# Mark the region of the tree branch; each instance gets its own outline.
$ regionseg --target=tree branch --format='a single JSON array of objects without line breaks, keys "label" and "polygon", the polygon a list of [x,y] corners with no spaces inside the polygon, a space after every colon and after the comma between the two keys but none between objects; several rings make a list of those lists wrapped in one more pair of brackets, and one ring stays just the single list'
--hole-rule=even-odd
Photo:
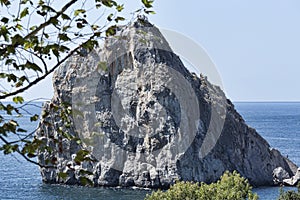
[{"label": "tree branch", "polygon": [[[20,155],[27,161],[34,164],[39,166],[40,167],[54,167],[52,166],[44,166],[35,161],[34,161],[30,159],[26,156],[23,154],[22,153],[18,148],[17,148],[16,152]],[[10,143],[4,138],[0,135],[0,138],[5,144],[10,145]]]},{"label": "tree branch", "polygon": [[1,99],[5,99],[7,98],[16,95],[25,91],[34,85],[38,83],[42,80],[46,78],[47,76],[53,72],[63,63],[71,56],[81,48],[88,42],[94,38],[97,34],[99,32],[95,32],[89,39],[71,51],[70,51],[68,55],[61,60],[53,67],[42,76],[37,78],[33,81],[28,84],[28,85],[24,87],[9,93],[0,96],[0,101]]},{"label": "tree branch", "polygon": [[53,19],[57,19],[62,14],[72,5],[78,1],[79,0],[72,0],[64,6],[61,10],[62,11],[56,12],[58,13],[54,16],[50,18],[45,22],[38,27],[26,36],[24,38],[25,40],[35,35],[41,30],[47,26],[51,24],[51,22]]},{"label": "tree branch", "polygon": [[[34,30],[25,36],[23,39],[26,40],[35,35],[41,30],[45,28],[46,27],[51,24],[54,19],[58,19],[68,8],[78,1],[79,0],[72,0],[66,4],[59,12],[57,12],[55,16],[48,18],[50,19],[46,21],[40,25]],[[0,53],[3,53],[7,51],[8,47],[16,48],[19,44],[17,43],[13,44],[11,44],[6,46],[5,48],[1,49],[0,48]]]}]

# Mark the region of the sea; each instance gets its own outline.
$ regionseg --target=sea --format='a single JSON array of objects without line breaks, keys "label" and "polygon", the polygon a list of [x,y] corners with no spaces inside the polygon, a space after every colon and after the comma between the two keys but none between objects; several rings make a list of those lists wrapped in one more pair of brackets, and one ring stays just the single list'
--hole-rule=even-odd
[{"label": "sea", "polygon": [[[78,186],[50,185],[42,182],[38,167],[26,161],[18,155],[14,154],[10,155],[5,155],[0,151],[0,199],[36,199],[40,200],[45,199],[96,199],[115,200],[119,199],[132,200],[140,200],[144,199],[146,195],[152,192],[151,190],[133,189],[99,188],[82,187]],[[300,102],[235,102],[235,107],[249,125],[257,130],[269,143],[272,147],[280,150],[282,154],[286,156],[300,167]],[[30,123],[29,114],[40,113],[42,103],[30,103],[26,110],[31,113],[24,113],[24,117],[18,119],[21,126],[28,130],[35,130],[37,123]],[[252,189],[259,195],[260,199],[267,200],[272,200],[277,199],[279,195],[280,187],[261,187]],[[295,190],[295,188],[288,187],[284,187],[284,190]]]}]

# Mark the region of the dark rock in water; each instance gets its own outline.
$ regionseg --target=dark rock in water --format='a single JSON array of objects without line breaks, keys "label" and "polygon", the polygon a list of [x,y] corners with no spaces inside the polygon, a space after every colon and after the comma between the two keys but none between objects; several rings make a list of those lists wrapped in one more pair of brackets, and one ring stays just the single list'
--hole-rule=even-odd
[{"label": "dark rock in water", "polygon": [[[119,30],[116,36],[107,39],[103,47],[89,52],[84,56],[74,56],[56,71],[53,78],[55,94],[51,102],[45,104],[44,111],[50,114],[41,121],[39,129],[35,135],[53,151],[41,150],[38,157],[39,164],[49,166],[40,168],[44,183],[81,184],[83,180],[97,186],[131,186],[161,188],[167,188],[177,180],[195,181],[211,183],[218,180],[225,170],[236,170],[250,181],[254,186],[265,185],[273,185],[273,170],[280,167],[291,177],[295,174],[297,167],[269,145],[255,130],[247,126],[242,118],[220,88],[211,84],[204,76],[197,77],[186,69],[178,56],[174,54],[160,31],[145,19],[140,19],[132,25]],[[63,118],[60,109],[53,109],[53,105],[58,103],[71,104],[73,115]],[[62,137],[64,131],[68,132],[69,137],[79,137],[82,143]],[[72,123],[69,129],[64,128],[67,119]],[[82,148],[91,151],[91,156],[86,152]],[[78,158],[88,158],[83,162]]]}]

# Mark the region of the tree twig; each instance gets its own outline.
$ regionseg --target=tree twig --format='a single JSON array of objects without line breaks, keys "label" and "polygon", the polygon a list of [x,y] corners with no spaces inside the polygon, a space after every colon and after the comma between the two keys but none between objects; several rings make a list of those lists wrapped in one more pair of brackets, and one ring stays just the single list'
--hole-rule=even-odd
[{"label": "tree twig", "polygon": [[0,99],[5,99],[12,96],[16,95],[25,91],[31,87],[47,77],[47,76],[53,72],[63,63],[71,56],[79,50],[83,46],[88,42],[94,38],[97,34],[98,33],[94,33],[89,39],[74,49],[68,53],[68,55],[61,60],[54,66],[48,71],[40,77],[36,78],[35,80],[31,82],[26,86],[24,87],[9,93],[0,96]]},{"label": "tree twig", "polygon": [[[42,165],[39,163],[30,159],[26,156],[25,156],[17,147],[16,152],[22,156],[25,160],[29,162],[39,166],[40,167],[52,167],[50,166],[46,166]],[[0,135],[0,138],[5,144],[10,145],[10,143],[4,138]]]}]

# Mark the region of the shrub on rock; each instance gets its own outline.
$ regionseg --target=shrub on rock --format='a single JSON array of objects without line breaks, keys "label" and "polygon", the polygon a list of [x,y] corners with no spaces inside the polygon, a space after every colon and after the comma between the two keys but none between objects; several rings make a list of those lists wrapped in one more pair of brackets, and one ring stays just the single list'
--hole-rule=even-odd
[{"label": "shrub on rock", "polygon": [[295,191],[288,191],[284,192],[282,188],[280,192],[279,200],[300,200],[300,182],[298,182],[297,188],[298,186],[298,190],[297,192]]},{"label": "shrub on rock", "polygon": [[169,188],[171,189],[164,192],[160,190],[154,192],[150,195],[147,195],[145,199],[148,200],[171,200],[194,199],[219,200],[230,200],[234,199],[237,200],[241,200],[245,199],[254,200],[258,199],[258,195],[252,192],[252,188],[248,182],[248,180],[240,176],[240,174],[235,171],[232,173],[226,171],[221,177],[219,181],[211,184],[186,182],[178,182]]}]

